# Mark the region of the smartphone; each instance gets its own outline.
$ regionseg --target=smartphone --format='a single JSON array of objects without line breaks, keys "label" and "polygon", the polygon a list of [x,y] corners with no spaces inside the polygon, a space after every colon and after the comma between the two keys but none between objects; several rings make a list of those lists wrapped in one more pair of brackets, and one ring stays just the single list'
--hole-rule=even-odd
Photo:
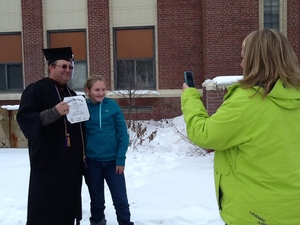
[{"label": "smartphone", "polygon": [[195,87],[193,74],[192,71],[185,71],[184,74],[184,79],[186,84],[190,87]]}]

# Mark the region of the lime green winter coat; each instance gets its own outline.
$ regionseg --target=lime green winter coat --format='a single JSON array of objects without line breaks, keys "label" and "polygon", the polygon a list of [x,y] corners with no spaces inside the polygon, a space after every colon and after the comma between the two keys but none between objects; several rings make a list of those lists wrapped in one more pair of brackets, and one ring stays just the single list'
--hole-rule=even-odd
[{"label": "lime green winter coat", "polygon": [[200,99],[200,93],[194,88],[189,88],[184,90],[181,97],[181,106],[187,128],[188,137],[192,142],[201,147],[215,150],[214,163],[215,187],[221,218],[229,225],[300,225],[300,91],[292,88],[286,88],[279,80],[264,100],[259,87],[244,89],[237,84],[232,85],[224,98],[224,102],[213,116],[209,116]]}]

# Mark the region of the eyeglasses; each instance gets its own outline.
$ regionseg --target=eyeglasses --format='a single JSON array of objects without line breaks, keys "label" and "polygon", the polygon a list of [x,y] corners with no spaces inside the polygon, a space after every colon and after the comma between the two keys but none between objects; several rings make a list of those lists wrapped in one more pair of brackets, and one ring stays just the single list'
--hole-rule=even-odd
[{"label": "eyeglasses", "polygon": [[68,68],[70,69],[68,70],[72,70],[75,68],[73,66],[69,65],[69,66],[65,64],[61,65],[56,65],[54,66],[58,66],[65,70]]}]

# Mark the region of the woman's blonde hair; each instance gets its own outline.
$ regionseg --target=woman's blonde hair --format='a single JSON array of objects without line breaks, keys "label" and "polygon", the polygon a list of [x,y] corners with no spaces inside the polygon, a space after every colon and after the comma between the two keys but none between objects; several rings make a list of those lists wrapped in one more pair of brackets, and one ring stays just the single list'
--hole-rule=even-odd
[{"label": "woman's blonde hair", "polygon": [[89,76],[84,85],[84,89],[86,90],[86,89],[90,90],[93,85],[98,81],[101,81],[105,83],[105,79],[102,76],[98,75],[93,75]]},{"label": "woman's blonde hair", "polygon": [[242,80],[240,80],[241,87],[248,88],[255,86],[258,86],[264,89],[264,97],[271,91],[278,79],[280,79],[286,87],[300,88],[300,71],[297,57],[294,52],[287,38],[281,33],[272,29],[268,29],[264,30],[258,30],[251,33],[246,37],[243,43],[242,49],[245,65],[243,71],[244,76]]}]

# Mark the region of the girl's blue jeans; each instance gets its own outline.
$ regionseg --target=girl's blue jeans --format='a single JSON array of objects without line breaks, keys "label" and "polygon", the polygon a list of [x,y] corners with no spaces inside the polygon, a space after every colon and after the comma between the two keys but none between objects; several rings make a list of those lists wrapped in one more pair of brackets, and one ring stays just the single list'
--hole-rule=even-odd
[{"label": "girl's blue jeans", "polygon": [[90,221],[97,223],[101,221],[105,218],[104,210],[105,208],[104,181],[106,181],[110,191],[115,209],[119,225],[130,225],[130,214],[128,201],[127,196],[126,185],[124,173],[122,174],[117,174],[115,161],[103,162],[91,159],[87,159],[87,167],[84,172],[85,181],[88,187],[89,192],[91,201],[90,206],[91,216]]}]

